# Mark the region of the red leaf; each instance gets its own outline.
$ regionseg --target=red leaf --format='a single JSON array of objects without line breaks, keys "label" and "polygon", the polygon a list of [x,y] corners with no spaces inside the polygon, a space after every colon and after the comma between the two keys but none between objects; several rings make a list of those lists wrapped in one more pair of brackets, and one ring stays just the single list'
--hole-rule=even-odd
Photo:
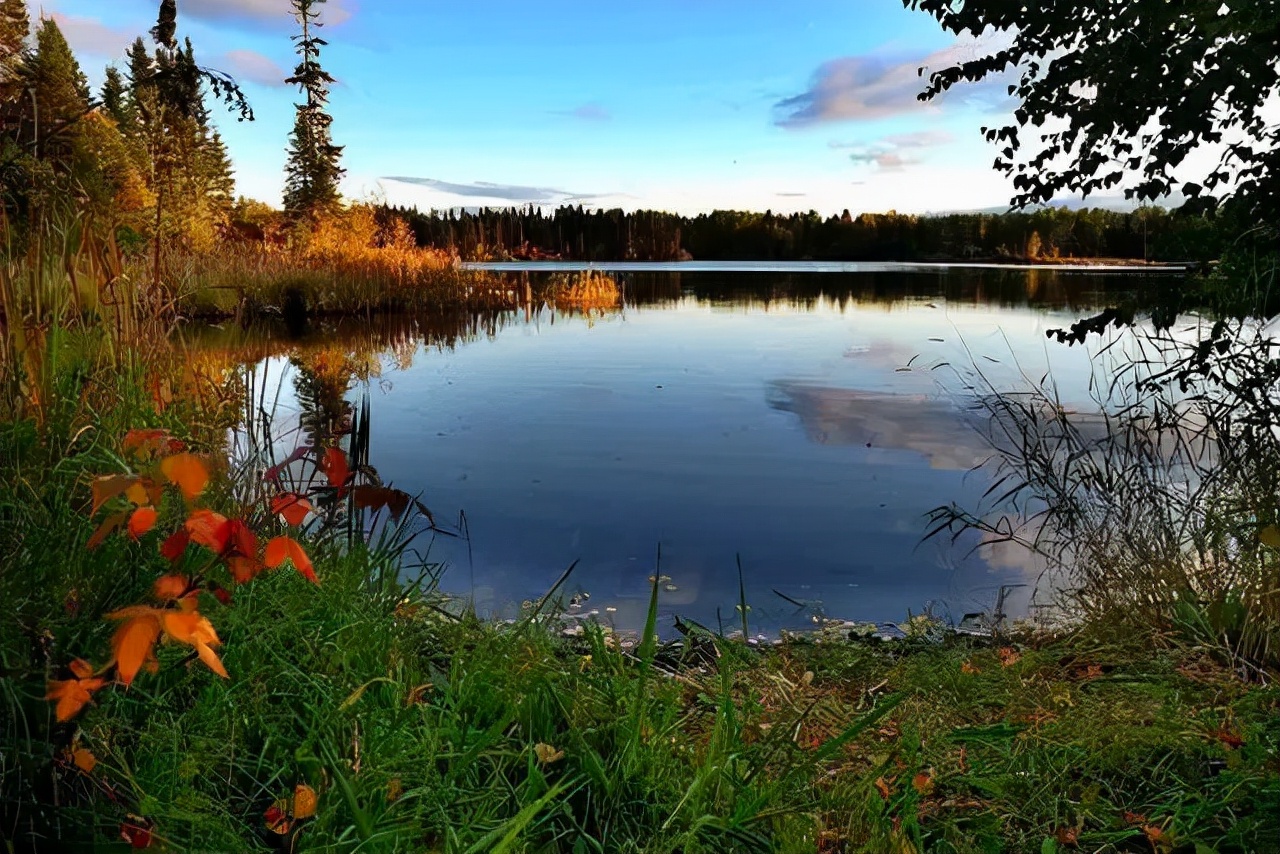
[{"label": "red leaf", "polygon": [[122,839],[135,849],[144,849],[150,847],[152,843],[152,834],[149,824],[146,820],[136,816],[130,816],[120,825],[120,834]]},{"label": "red leaf", "polygon": [[344,488],[350,474],[347,456],[342,450],[336,447],[330,447],[325,450],[319,466],[325,474],[331,486],[338,488],[339,498],[346,492]]},{"label": "red leaf", "polygon": [[245,557],[232,555],[226,558],[226,563],[229,572],[236,583],[243,584],[253,579],[262,570],[262,563],[255,557]]},{"label": "red leaf", "polygon": [[312,582],[318,584],[318,579],[315,574],[312,563],[300,545],[290,537],[284,536],[279,536],[268,542],[264,556],[265,565],[269,568],[274,569],[282,565],[285,560],[291,561],[300,574]]},{"label": "red leaf", "polygon": [[411,499],[410,495],[397,489],[367,485],[354,486],[351,490],[356,507],[363,509],[380,509],[384,507],[389,509],[394,519],[398,521],[408,506]]},{"label": "red leaf", "polygon": [[153,507],[146,506],[136,508],[128,519],[127,531],[129,536],[136,541],[141,536],[150,531],[155,525],[158,513]]},{"label": "red leaf", "polygon": [[313,507],[308,500],[294,493],[284,493],[273,498],[271,502],[271,510],[273,514],[283,516],[287,524],[294,526],[301,525]]},{"label": "red leaf", "polygon": [[191,541],[203,546],[220,555],[227,546],[227,538],[230,532],[227,519],[220,514],[204,508],[192,511],[184,526],[189,533]]},{"label": "red leaf", "polygon": [[223,546],[219,553],[228,557],[232,556],[257,559],[258,543],[256,534],[240,519],[232,519],[226,523],[223,533]]},{"label": "red leaf", "polygon": [[171,562],[176,562],[184,553],[190,541],[190,534],[185,527],[179,529],[172,534],[160,545],[160,553]]}]

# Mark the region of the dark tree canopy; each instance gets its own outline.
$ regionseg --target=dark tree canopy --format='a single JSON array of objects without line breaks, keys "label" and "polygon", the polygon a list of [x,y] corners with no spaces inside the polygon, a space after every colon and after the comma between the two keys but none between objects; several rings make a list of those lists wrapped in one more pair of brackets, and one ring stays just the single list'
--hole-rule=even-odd
[{"label": "dark tree canopy", "polygon": [[[995,167],[1014,177],[1016,206],[1045,203],[1063,191],[1091,193],[1116,187],[1127,176],[1137,176],[1137,184],[1125,187],[1126,198],[1150,201],[1180,191],[1192,206],[1212,207],[1226,198],[1240,215],[1274,224],[1280,211],[1280,126],[1273,115],[1280,92],[1280,0],[1064,0],[1036,3],[1012,0],[902,0],[907,7],[931,13],[949,32],[979,34],[989,30],[1004,34],[1004,47],[929,75],[926,101],[962,81],[975,81],[1008,71],[1015,75],[1009,93],[1020,101],[1013,126],[984,129],[988,140],[1003,144]],[[1222,158],[1196,175],[1177,173],[1189,154],[1206,142],[1222,146]]]},{"label": "dark tree canopy", "polygon": [[294,13],[302,31],[293,37],[300,60],[293,74],[284,82],[299,86],[305,96],[304,103],[297,105],[295,122],[288,151],[284,198],[285,209],[295,216],[320,212],[337,204],[340,197],[338,184],[344,172],[340,165],[342,147],[333,144],[330,127],[333,119],[326,110],[329,88],[335,79],[320,66],[320,49],[328,43],[315,32],[323,24],[319,19],[319,7],[325,0],[292,0]]}]

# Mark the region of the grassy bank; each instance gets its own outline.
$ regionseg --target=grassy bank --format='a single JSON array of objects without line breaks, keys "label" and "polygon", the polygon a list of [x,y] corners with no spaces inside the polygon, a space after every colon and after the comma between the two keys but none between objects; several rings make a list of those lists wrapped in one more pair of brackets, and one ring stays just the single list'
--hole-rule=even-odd
[{"label": "grassy bank", "polygon": [[[764,649],[696,632],[680,643],[660,645],[594,628],[566,637],[548,606],[516,624],[492,624],[451,608],[426,585],[403,585],[393,552],[322,535],[305,540],[320,584],[291,571],[268,571],[235,588],[228,604],[201,592],[197,605],[217,629],[227,680],[215,675],[178,643],[157,646],[159,671],[140,674],[128,689],[106,686],[79,716],[60,724],[44,692],[75,657],[104,661],[115,625],[102,615],[147,599],[156,578],[172,570],[156,549],[160,534],[109,537],[91,552],[90,479],[126,467],[120,438],[130,426],[182,429],[196,451],[217,452],[220,424],[199,409],[177,405],[157,414],[136,373],[113,374],[84,364],[65,372],[41,427],[26,420],[0,427],[0,694],[3,698],[0,833],[13,850],[126,849],[120,834],[159,850],[642,851],[1260,851],[1280,835],[1280,690],[1240,680],[1206,648],[1128,633],[1128,642],[1095,628],[1058,636],[1014,635],[996,640],[950,635],[916,621],[906,640],[882,642],[831,633]],[[206,499],[229,514],[235,502],[224,481]],[[161,508],[161,525],[182,507],[172,497]],[[264,537],[281,522],[257,518]]]}]

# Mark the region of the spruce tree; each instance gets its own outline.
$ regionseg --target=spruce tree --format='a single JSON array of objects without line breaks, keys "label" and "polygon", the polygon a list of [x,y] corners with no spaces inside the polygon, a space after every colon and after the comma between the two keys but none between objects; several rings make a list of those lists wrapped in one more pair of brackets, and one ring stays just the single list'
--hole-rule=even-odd
[{"label": "spruce tree", "polygon": [[26,41],[29,33],[30,23],[25,0],[0,0],[0,108],[4,115],[9,115],[9,106],[21,99],[23,85],[22,73]]},{"label": "spruce tree", "polygon": [[74,125],[89,111],[89,89],[87,80],[56,22],[50,18],[42,20],[36,34],[36,46],[26,63],[25,75],[28,88],[33,95],[37,141],[34,146],[37,155],[66,167],[71,154]]},{"label": "spruce tree", "polygon": [[305,102],[297,105],[295,124],[289,143],[284,198],[284,209],[295,217],[319,214],[336,206],[340,198],[338,183],[345,171],[339,164],[342,147],[332,144],[330,128],[333,119],[326,111],[329,88],[335,79],[320,66],[319,57],[321,47],[328,43],[314,33],[321,25],[318,8],[325,0],[292,0],[293,11],[302,31],[292,38],[301,59],[294,72],[285,82],[297,85],[305,95]]}]

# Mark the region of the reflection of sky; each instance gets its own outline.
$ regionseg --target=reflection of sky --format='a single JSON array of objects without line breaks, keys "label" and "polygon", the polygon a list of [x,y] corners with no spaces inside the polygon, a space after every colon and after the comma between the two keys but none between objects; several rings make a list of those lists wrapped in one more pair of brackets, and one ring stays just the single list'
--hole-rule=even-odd
[{"label": "reflection of sky", "polygon": [[735,555],[741,556],[754,617],[764,627],[805,620],[771,590],[799,600],[821,600],[828,615],[852,619],[895,619],[938,600],[956,614],[989,606],[999,585],[1026,580],[1022,564],[1008,553],[991,562],[941,541],[920,544],[927,510],[953,500],[973,504],[986,484],[966,471],[984,456],[980,440],[962,422],[956,376],[938,363],[962,363],[966,343],[999,385],[1017,382],[1017,368],[1038,373],[1050,362],[1064,385],[1083,389],[1089,361],[1083,351],[1045,343],[1044,331],[1076,316],[913,302],[884,305],[818,300],[805,309],[786,303],[711,303],[688,295],[666,306],[638,308],[596,319],[543,316],[450,351],[422,350],[409,370],[388,372],[372,390],[373,462],[384,478],[422,498],[444,520],[465,512],[472,537],[470,562],[466,543],[437,539],[431,556],[451,563],[443,586],[501,614],[513,603],[542,594],[572,560],[581,560],[569,588],[592,593],[588,606],[630,626],[640,623],[658,543],[673,589],[663,592],[664,608],[715,626],[718,611],[731,624],[738,595]]}]

